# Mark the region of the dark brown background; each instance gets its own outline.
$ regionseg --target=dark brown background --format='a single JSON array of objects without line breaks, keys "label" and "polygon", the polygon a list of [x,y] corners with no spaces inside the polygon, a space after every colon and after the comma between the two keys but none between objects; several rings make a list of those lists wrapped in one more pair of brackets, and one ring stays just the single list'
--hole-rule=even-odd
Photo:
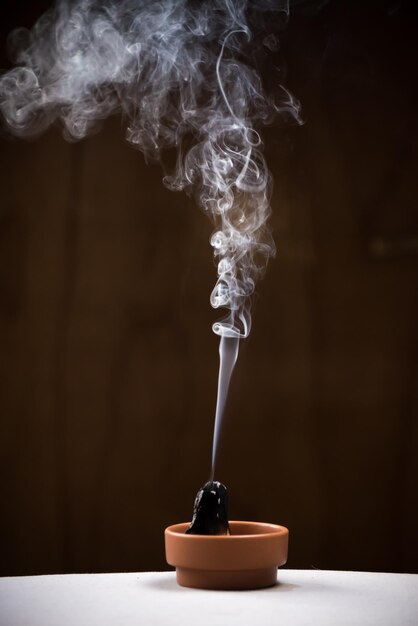
[{"label": "dark brown background", "polygon": [[[230,488],[232,517],[280,522],[291,528],[289,567],[417,571],[418,330],[417,103],[415,92],[416,31],[412,14],[403,3],[329,3],[321,13],[295,13],[282,39],[282,57],[287,61],[286,83],[303,101],[305,126],[269,129],[264,133],[268,158],[275,180],[272,223],[279,252],[260,287],[252,334],[242,350],[233,385],[219,457],[218,477]],[[0,573],[4,575],[68,572],[164,569],[163,532],[165,525],[190,518],[194,493],[208,477],[217,375],[217,342],[210,325],[218,317],[207,301],[216,276],[208,240],[213,226],[188,198],[164,189],[159,166],[145,166],[142,156],[124,143],[120,119],[108,120],[99,134],[78,144],[66,143],[56,128],[34,142],[12,139],[3,131],[1,145],[0,276],[1,414],[0,465]],[[8,13],[2,30],[31,23],[49,3],[25,3]]]}]

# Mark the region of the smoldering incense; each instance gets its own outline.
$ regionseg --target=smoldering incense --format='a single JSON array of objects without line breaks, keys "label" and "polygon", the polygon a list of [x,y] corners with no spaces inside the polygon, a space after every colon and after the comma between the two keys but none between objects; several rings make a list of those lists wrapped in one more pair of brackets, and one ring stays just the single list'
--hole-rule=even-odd
[{"label": "smoldering incense", "polygon": [[[107,116],[120,112],[127,123],[126,138],[150,159],[158,159],[165,148],[177,149],[177,161],[172,175],[164,177],[164,183],[172,190],[185,190],[195,195],[201,208],[213,220],[215,231],[210,239],[217,265],[218,278],[210,299],[212,306],[227,309],[226,318],[213,324],[213,331],[220,336],[221,359],[214,439],[214,462],[221,418],[240,338],[247,337],[251,328],[250,301],[256,285],[275,249],[269,226],[271,177],[264,158],[262,140],[257,128],[271,123],[277,113],[300,122],[300,104],[284,87],[277,85],[279,96],[266,94],[253,60],[257,46],[272,50],[274,38],[269,29],[274,13],[289,12],[288,0],[160,0],[60,0],[40,18],[31,31],[20,28],[11,34],[10,40],[16,67],[0,76],[0,109],[10,129],[18,136],[38,135],[56,120],[61,121],[66,139],[78,140],[95,131]],[[270,33],[256,43],[247,19],[260,33]]]}]

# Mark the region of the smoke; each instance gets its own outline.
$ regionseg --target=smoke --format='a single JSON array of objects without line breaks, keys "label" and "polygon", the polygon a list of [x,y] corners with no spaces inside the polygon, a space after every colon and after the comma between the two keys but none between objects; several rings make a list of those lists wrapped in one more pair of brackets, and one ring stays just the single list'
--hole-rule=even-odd
[{"label": "smoke", "polygon": [[223,415],[227,399],[229,387],[233,371],[238,357],[239,347],[239,339],[237,336],[233,337],[221,336],[219,347],[219,354],[220,360],[218,382],[218,390],[215,417],[212,450],[211,480],[213,481],[215,472],[218,446]]},{"label": "smoke", "polygon": [[20,136],[35,136],[56,121],[61,121],[67,140],[78,140],[99,129],[101,121],[112,114],[121,113],[126,123],[126,139],[149,159],[159,159],[164,149],[177,148],[177,160],[174,172],[163,180],[171,190],[184,190],[196,196],[199,204],[216,225],[211,241],[217,265],[218,278],[210,299],[213,308],[227,308],[227,317],[213,325],[214,333],[227,338],[247,337],[251,326],[251,296],[268,260],[276,252],[267,223],[270,212],[269,198],[271,177],[265,162],[259,128],[272,122],[277,113],[299,121],[299,103],[281,86],[278,102],[266,94],[252,60],[257,46],[250,25],[259,33],[264,33],[262,44],[266,52],[277,48],[277,39],[268,26],[276,13],[288,14],[288,2],[268,0],[159,0],[61,0],[41,17],[31,31],[19,28],[10,35],[10,49],[17,67],[0,76],[0,108],[11,131]]}]

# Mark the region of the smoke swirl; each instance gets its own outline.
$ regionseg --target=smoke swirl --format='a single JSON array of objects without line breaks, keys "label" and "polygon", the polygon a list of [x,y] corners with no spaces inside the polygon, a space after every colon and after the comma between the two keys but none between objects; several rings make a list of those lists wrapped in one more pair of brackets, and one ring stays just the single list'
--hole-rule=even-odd
[{"label": "smoke swirl", "polygon": [[[275,11],[289,12],[287,1],[205,0],[118,0],[61,0],[38,20],[32,30],[18,29],[10,36],[10,47],[16,66],[0,77],[0,108],[10,129],[18,136],[38,135],[57,119],[62,122],[66,139],[77,140],[97,130],[104,118],[119,111],[126,121],[126,138],[150,159],[159,159],[163,149],[176,147],[178,153],[175,171],[163,181],[172,190],[184,189],[196,195],[199,204],[216,225],[211,241],[217,263],[218,278],[210,300],[213,307],[228,308],[227,318],[213,325],[214,332],[223,337],[246,337],[251,327],[250,305],[255,286],[275,248],[268,228],[270,176],[262,151],[262,140],[256,128],[271,122],[277,113],[299,120],[299,104],[283,87],[279,103],[263,91],[260,77],[251,62],[255,46],[250,24],[262,30]],[[278,40],[268,30],[263,42],[266,49],[275,49]]]}]

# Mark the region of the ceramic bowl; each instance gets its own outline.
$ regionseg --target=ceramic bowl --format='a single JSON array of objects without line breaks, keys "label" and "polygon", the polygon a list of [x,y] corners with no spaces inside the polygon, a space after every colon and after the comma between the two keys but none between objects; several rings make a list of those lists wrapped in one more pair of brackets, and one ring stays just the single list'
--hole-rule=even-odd
[{"label": "ceramic bowl", "polygon": [[288,528],[274,524],[246,521],[230,521],[230,535],[213,536],[184,534],[190,523],[182,523],[170,526],[165,531],[166,561],[176,568],[177,583],[181,586],[208,589],[225,589],[233,590],[254,589],[272,586],[277,583],[277,568],[286,563],[288,548]]}]

